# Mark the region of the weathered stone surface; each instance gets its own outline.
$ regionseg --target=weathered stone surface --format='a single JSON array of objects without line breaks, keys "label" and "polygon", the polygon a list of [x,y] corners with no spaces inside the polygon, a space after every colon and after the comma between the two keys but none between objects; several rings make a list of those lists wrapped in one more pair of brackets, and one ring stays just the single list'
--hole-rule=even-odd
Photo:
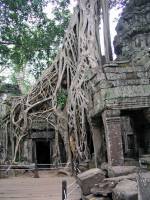
[{"label": "weathered stone surface", "polygon": [[89,161],[85,162],[81,162],[79,165],[79,168],[81,172],[83,172],[89,169]]},{"label": "weathered stone surface", "polygon": [[147,78],[144,78],[140,79],[134,79],[128,80],[130,79],[120,80],[115,80],[111,81],[111,82],[114,88],[115,87],[121,86],[136,85],[146,85],[150,83],[150,80]]},{"label": "weathered stone surface", "polygon": [[[102,87],[101,82],[95,82],[95,89],[92,96],[93,102],[93,106],[90,113],[92,117],[102,115],[104,124],[108,163],[111,165],[122,165],[128,158],[133,159],[138,158],[139,153],[150,154],[149,125],[149,116],[143,118],[145,124],[143,126],[147,128],[142,128],[142,125],[137,125],[137,121],[135,116],[130,116],[136,112],[132,110],[141,110],[142,112],[150,107],[150,48],[150,0],[130,0],[124,9],[116,29],[117,35],[114,41],[115,50],[117,58],[114,62],[104,65],[103,68],[108,82],[107,87]],[[123,117],[127,117],[125,121],[129,118],[132,118],[133,127],[133,131],[128,131],[130,126],[126,126],[125,130],[119,125]],[[117,176],[130,173],[130,169],[120,169],[116,168],[111,174],[110,176]],[[105,113],[109,110],[120,110],[121,116],[105,116]],[[138,131],[141,128],[143,138],[137,140],[140,134]],[[139,141],[143,139],[143,144]],[[135,171],[131,169],[131,174]],[[125,62],[121,62],[124,58]],[[129,124],[125,123],[123,124],[127,125]],[[144,152],[142,152],[144,148]]]},{"label": "weathered stone surface", "polygon": [[[143,58],[142,56],[141,56],[143,52],[150,44],[149,36],[150,32],[150,13],[149,15],[150,9],[150,4],[149,0],[141,0],[143,1],[135,0],[130,0],[126,7],[123,11],[120,19],[116,28],[117,34],[114,41],[115,52],[120,58],[122,57],[126,58],[137,57],[136,59],[138,60],[138,57]],[[140,54],[140,55],[137,54],[141,53]]]},{"label": "weathered stone surface", "polygon": [[[150,155],[149,154],[147,155],[142,155],[139,160],[140,164],[140,167],[147,168],[149,168],[150,164]],[[147,139],[146,137],[147,141],[150,140],[149,136]]]},{"label": "weathered stone surface", "polygon": [[93,102],[94,104],[92,109],[90,113],[91,116],[93,116],[101,112],[106,108],[119,109],[127,109],[140,108],[149,107],[150,105],[150,85],[147,81],[148,84],[142,84],[144,85],[139,84],[139,85],[134,84],[136,85],[125,84],[124,86],[117,84],[119,86],[100,90],[93,94]]},{"label": "weathered stone surface", "polygon": [[101,92],[103,97],[107,100],[113,99],[117,98],[116,99],[121,97],[124,98],[136,97],[143,96],[150,96],[150,85],[142,85],[138,86],[130,86],[118,87],[112,88],[104,89],[103,88]]},{"label": "weathered stone surface", "polygon": [[107,130],[105,134],[106,135],[106,139],[107,153],[108,161],[109,165],[114,165],[112,166],[118,165],[122,165],[124,164],[123,153],[122,137],[121,134],[121,124],[120,111],[118,110],[105,110],[102,115],[104,124],[105,130]]},{"label": "weathered stone surface", "polygon": [[46,138],[53,139],[55,137],[55,133],[52,129],[52,132],[51,130],[47,131],[38,131],[37,129],[35,133],[34,131],[31,135],[32,140],[33,139],[42,138]]},{"label": "weathered stone surface", "polygon": [[111,196],[112,190],[115,186],[116,185],[115,182],[111,181],[105,181],[101,183],[100,183],[96,186],[91,189],[91,193],[95,196],[98,197],[102,197],[100,196],[106,197]]},{"label": "weathered stone surface", "polygon": [[113,191],[113,200],[136,200],[138,199],[137,184],[135,181],[128,180],[124,180],[119,183],[118,184]]},{"label": "weathered stone surface", "polygon": [[117,177],[109,178],[104,179],[104,181],[110,181],[115,183],[113,184],[116,184],[120,182],[120,181],[127,180],[131,180],[136,181],[137,175],[137,173],[132,173],[134,174],[130,174],[125,176],[121,176]]},{"label": "weathered stone surface", "polygon": [[137,178],[138,188],[138,199],[141,200],[149,200],[150,198],[150,172],[146,172],[148,173],[142,173],[138,174]]},{"label": "weathered stone surface", "polygon": [[121,79],[125,79],[126,78],[126,74],[124,73],[120,74],[122,73],[118,74],[120,73],[107,73],[106,75],[108,80],[114,80]]},{"label": "weathered stone surface", "polygon": [[84,195],[83,200],[110,200],[110,198],[106,197],[95,197],[91,194],[92,195],[85,196]]},{"label": "weathered stone surface", "polygon": [[104,172],[100,169],[96,168],[92,168],[94,169],[91,169],[78,175],[77,178],[78,183],[80,186],[84,195],[87,195],[91,193],[90,190],[93,186],[103,181],[105,177]]},{"label": "weathered stone surface", "polygon": [[111,177],[115,177],[122,176],[135,173],[139,170],[138,169],[136,166],[109,166],[108,169],[108,176]]},{"label": "weathered stone surface", "polygon": [[49,124],[44,120],[33,120],[32,125],[32,129],[40,131],[41,129],[42,131],[46,129],[45,128],[48,130],[52,129],[53,128],[49,125],[51,124]]}]

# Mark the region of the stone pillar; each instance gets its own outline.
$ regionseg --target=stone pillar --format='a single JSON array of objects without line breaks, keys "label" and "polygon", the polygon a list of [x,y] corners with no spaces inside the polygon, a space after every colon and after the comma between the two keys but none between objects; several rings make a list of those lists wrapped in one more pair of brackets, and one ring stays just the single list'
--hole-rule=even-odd
[{"label": "stone pillar", "polygon": [[121,124],[120,111],[116,110],[105,110],[102,115],[104,124],[105,132],[106,142],[107,152],[108,162],[109,164],[114,166],[117,165],[123,165],[124,163],[123,150],[122,139],[121,128]]},{"label": "stone pillar", "polygon": [[23,144],[23,156],[26,162],[28,159],[28,154],[29,156],[28,151],[28,141],[26,139]]},{"label": "stone pillar", "polygon": [[30,163],[34,162],[33,159],[33,149],[32,144],[33,146],[32,141],[32,139],[28,139],[28,148],[27,146],[28,150],[28,162]]}]

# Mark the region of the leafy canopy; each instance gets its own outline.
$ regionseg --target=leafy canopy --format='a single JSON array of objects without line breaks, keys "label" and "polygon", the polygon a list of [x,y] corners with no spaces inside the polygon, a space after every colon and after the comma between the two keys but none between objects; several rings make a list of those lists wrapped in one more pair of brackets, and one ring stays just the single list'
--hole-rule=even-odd
[{"label": "leafy canopy", "polygon": [[[68,25],[70,14],[68,9],[69,1],[67,0],[54,0],[56,1],[48,0],[0,0],[0,65],[1,69],[8,67],[12,69],[16,73],[23,71],[28,64],[31,73],[37,78],[38,78],[42,71],[52,60],[56,54],[57,49],[63,37],[65,29]],[[49,3],[53,4],[53,18],[49,19],[44,11],[44,10]]]},{"label": "leafy canopy", "polygon": [[[70,18],[70,12],[68,8],[70,1],[68,0],[0,0],[0,72],[6,68],[10,68],[12,71],[12,75],[14,82],[16,78],[16,73],[23,72],[28,67],[28,73],[33,74],[35,78],[38,78],[43,70],[51,63],[55,56],[62,40]],[[110,0],[110,7],[117,6],[124,6],[129,0]],[[54,7],[51,20],[48,18],[45,12],[45,8],[49,5]]]}]

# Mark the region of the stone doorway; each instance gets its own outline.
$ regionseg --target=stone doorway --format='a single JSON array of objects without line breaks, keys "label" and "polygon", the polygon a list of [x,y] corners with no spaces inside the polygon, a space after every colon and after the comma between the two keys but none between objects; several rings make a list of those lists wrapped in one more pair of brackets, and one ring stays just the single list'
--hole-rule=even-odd
[{"label": "stone doorway", "polygon": [[50,152],[50,141],[44,140],[37,140],[36,143],[36,152],[37,164],[38,168],[47,168],[51,167],[48,165],[51,163]]},{"label": "stone doorway", "polygon": [[126,111],[122,112],[122,115],[126,117],[122,117],[124,126],[122,126],[123,140],[124,151],[125,155],[124,156],[126,157],[138,159],[144,154],[150,154],[150,124],[147,119],[145,115],[145,111],[144,109],[142,110],[134,110]]}]

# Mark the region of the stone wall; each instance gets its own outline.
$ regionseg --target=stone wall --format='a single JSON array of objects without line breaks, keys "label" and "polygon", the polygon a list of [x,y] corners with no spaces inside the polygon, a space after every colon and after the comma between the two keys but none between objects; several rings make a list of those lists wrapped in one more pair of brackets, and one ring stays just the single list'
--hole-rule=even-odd
[{"label": "stone wall", "polygon": [[90,107],[91,112],[91,116],[94,116],[101,112],[105,109],[107,108],[114,109],[127,109],[142,108],[146,108],[150,107],[150,72],[149,67],[150,69],[150,64],[146,62],[145,66],[137,65],[132,64],[134,63],[124,61],[120,61],[118,62],[105,65],[104,66],[104,70],[106,78],[105,84],[103,84],[103,82],[101,78],[98,74],[93,77],[92,80],[91,88],[95,88],[93,90],[92,99]]},{"label": "stone wall", "polygon": [[[143,147],[138,140],[141,139],[141,133],[148,143],[147,152],[149,152],[150,140],[149,136],[147,136],[150,129],[149,119],[144,116],[143,112],[147,111],[150,107],[150,0],[129,0],[129,4],[124,8],[116,28],[117,34],[114,40],[114,48],[118,58],[114,61],[103,65],[103,72],[95,71],[87,72],[87,75],[90,80],[89,83],[89,92],[91,92],[91,96],[89,106],[90,115],[92,119],[99,118],[99,123],[102,116],[103,121],[107,151],[107,157],[109,165],[122,165],[127,157],[131,158],[140,156],[138,154]],[[138,124],[140,120],[146,121],[144,123]],[[135,116],[137,115],[143,116],[139,119]],[[132,123],[136,126],[137,127],[132,127]],[[145,115],[149,117],[149,114]]]},{"label": "stone wall", "polygon": [[[150,107],[150,63],[146,61],[144,65],[138,65],[132,62],[126,61],[117,61],[112,63],[104,65],[103,68],[104,74],[100,74],[98,73],[91,77],[90,87],[92,91],[92,94],[90,108],[90,114],[92,118],[96,116],[102,116],[104,125],[105,132],[105,136],[107,151],[107,157],[109,165],[123,165],[126,158],[138,158],[138,155],[143,147],[140,142],[137,141],[137,135],[141,140],[141,133],[145,140],[150,141],[149,136],[147,139],[147,132],[149,132],[149,126],[148,121],[145,117],[149,118],[149,112],[139,120],[145,120],[145,123],[144,123],[139,126],[136,118],[134,113],[138,109],[137,115],[142,115],[143,111],[147,111]],[[133,118],[134,125],[137,126],[132,130],[130,118]],[[142,125],[147,126],[147,130],[146,128],[141,129]],[[150,145],[148,141],[148,148],[144,148],[148,149]],[[137,130],[138,125],[140,129],[141,130]]]},{"label": "stone wall", "polygon": [[130,0],[126,7],[124,9],[119,20],[117,27],[116,26],[117,35],[114,40],[114,44],[115,52],[118,57],[118,59],[127,58],[129,59],[133,57],[135,58],[137,54],[141,53],[141,51],[149,51],[150,43],[150,4],[149,0]]},{"label": "stone wall", "polygon": [[[1,86],[0,91],[0,118],[1,122],[0,126],[0,161],[4,161],[13,159],[15,146],[15,140],[13,130],[7,122],[7,114],[10,110],[9,103],[13,108],[13,106],[20,97],[20,93],[18,87],[10,84],[6,84]],[[29,126],[28,134],[24,141],[23,142],[20,146],[20,161],[24,160],[30,162],[34,162],[33,154],[35,153],[36,149],[34,149],[33,150],[35,141],[40,139],[42,140],[49,141],[53,141],[55,137],[55,135],[54,131],[47,121],[38,119],[34,119],[32,122],[32,126],[30,128]],[[3,124],[2,121],[3,121],[5,122]]]}]

